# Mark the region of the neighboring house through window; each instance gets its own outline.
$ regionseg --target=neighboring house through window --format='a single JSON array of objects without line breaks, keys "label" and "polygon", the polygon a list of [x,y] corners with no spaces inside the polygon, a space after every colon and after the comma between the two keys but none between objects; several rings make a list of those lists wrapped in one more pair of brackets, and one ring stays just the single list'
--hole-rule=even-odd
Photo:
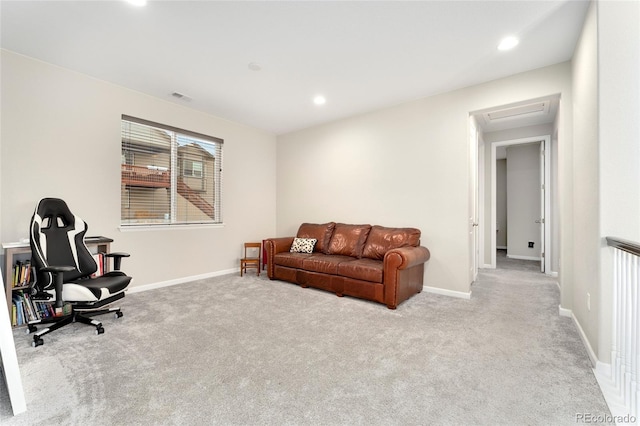
[{"label": "neighboring house through window", "polygon": [[221,195],[222,155],[223,139],[216,138],[124,115],[122,119],[121,224],[125,226],[154,225],[176,225],[214,223],[221,223]]}]

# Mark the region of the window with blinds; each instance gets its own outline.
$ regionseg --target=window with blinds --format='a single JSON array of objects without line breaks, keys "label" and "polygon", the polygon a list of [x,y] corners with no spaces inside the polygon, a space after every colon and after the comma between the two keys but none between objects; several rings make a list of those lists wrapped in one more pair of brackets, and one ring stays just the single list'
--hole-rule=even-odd
[{"label": "window with blinds", "polygon": [[173,225],[221,223],[221,197],[222,155],[223,139],[216,138],[128,116],[123,115],[121,125],[122,152],[121,165],[121,224],[125,226],[147,225]]}]

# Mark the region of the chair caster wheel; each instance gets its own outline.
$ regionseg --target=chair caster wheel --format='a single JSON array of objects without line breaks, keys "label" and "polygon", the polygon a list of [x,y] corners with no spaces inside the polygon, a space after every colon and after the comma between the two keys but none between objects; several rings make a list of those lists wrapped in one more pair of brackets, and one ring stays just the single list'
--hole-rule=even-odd
[{"label": "chair caster wheel", "polygon": [[122,317],[123,315],[124,314],[120,311],[117,311],[115,314],[115,318],[117,319]]},{"label": "chair caster wheel", "polygon": [[36,337],[34,337],[32,344],[33,347],[37,347],[43,345],[44,343],[43,339]]},{"label": "chair caster wheel", "polygon": [[27,329],[26,330],[26,334],[29,334],[37,331],[37,327],[33,325],[28,325]]},{"label": "chair caster wheel", "polygon": [[96,333],[97,335],[104,334],[104,328],[101,326],[97,327],[96,328]]}]

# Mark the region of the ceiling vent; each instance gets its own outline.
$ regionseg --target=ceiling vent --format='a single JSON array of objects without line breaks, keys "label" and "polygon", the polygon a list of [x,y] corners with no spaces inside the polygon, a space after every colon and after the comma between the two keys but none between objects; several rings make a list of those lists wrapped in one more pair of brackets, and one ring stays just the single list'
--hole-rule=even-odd
[{"label": "ceiling vent", "polygon": [[182,93],[178,92],[174,92],[170,95],[173,97],[184,101],[191,101],[192,99],[192,98]]},{"label": "ceiling vent", "polygon": [[495,122],[499,120],[503,120],[521,118],[530,117],[548,114],[550,103],[549,101],[545,101],[524,105],[518,106],[487,112],[483,114],[484,118],[487,123]]}]

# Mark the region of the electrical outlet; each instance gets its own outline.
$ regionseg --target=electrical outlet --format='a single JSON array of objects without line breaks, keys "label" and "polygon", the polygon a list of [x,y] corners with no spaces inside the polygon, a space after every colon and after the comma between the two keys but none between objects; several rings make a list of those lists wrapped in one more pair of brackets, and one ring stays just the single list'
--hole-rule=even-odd
[{"label": "electrical outlet", "polygon": [[590,297],[590,293],[587,293],[587,310],[590,311],[591,307]]},{"label": "electrical outlet", "polygon": [[533,241],[529,241],[528,244],[528,248],[534,248],[534,243]]}]

